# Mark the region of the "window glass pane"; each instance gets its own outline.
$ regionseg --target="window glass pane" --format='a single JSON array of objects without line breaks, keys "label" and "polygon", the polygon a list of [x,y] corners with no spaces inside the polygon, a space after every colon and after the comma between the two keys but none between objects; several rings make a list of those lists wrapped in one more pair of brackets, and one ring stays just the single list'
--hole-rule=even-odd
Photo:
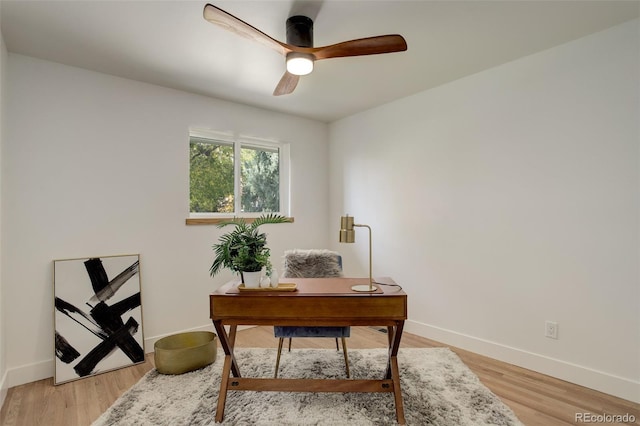
[{"label": "window glass pane", "polygon": [[234,209],[234,150],[232,144],[202,138],[190,137],[190,212],[207,212],[233,213]]},{"label": "window glass pane", "polygon": [[279,192],[280,188],[279,177],[279,150],[274,148],[252,147],[244,145],[241,148],[241,210],[244,212],[280,212],[280,203]]}]

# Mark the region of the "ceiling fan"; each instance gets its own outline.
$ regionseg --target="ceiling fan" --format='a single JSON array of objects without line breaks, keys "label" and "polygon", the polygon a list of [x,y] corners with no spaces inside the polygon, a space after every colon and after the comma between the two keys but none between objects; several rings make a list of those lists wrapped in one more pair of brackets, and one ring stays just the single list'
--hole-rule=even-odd
[{"label": "ceiling fan", "polygon": [[204,8],[203,14],[205,19],[214,24],[218,25],[243,37],[257,42],[278,52],[286,57],[287,69],[274,91],[273,95],[278,96],[292,93],[297,86],[300,76],[308,74],[313,70],[314,61],[318,60],[334,58],[398,52],[407,50],[406,40],[400,35],[385,35],[352,40],[321,47],[313,47],[313,20],[307,17],[299,15],[288,18],[286,24],[286,43],[280,42],[236,17],[213,5],[207,4]]}]

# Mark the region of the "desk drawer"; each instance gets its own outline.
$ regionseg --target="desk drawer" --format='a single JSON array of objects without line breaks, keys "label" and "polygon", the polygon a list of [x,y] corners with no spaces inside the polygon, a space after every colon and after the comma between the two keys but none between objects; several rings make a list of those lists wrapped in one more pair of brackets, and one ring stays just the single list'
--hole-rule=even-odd
[{"label": "desk drawer", "polygon": [[407,310],[406,295],[391,296],[349,297],[324,296],[304,297],[274,297],[270,296],[234,297],[213,294],[210,298],[210,307],[211,319],[216,320],[235,319],[238,324],[306,325],[357,325],[356,323],[368,324],[377,319],[382,319],[392,321],[403,320],[407,319]]}]

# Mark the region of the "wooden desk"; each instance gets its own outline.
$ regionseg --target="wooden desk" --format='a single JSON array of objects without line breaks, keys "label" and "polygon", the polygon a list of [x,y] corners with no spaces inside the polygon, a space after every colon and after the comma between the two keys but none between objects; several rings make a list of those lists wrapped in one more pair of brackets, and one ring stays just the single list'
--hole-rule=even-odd
[{"label": "wooden desk", "polygon": [[[285,278],[283,282],[294,282],[297,286],[296,292],[248,291],[241,292],[237,289],[238,281],[228,283],[210,295],[210,315],[225,353],[222,376],[215,421],[223,422],[227,390],[251,390],[297,392],[389,392],[394,394],[397,420],[400,425],[405,423],[397,358],[404,322],[407,317],[407,295],[396,287],[380,286],[375,293],[356,293],[350,289],[352,285],[368,283],[368,279],[348,278],[313,278],[297,279]],[[234,353],[236,330],[238,325],[347,326],[388,326],[389,357],[386,370],[381,380],[300,379],[242,378]],[[384,282],[394,282],[386,278]],[[228,334],[225,326],[229,326]]]}]

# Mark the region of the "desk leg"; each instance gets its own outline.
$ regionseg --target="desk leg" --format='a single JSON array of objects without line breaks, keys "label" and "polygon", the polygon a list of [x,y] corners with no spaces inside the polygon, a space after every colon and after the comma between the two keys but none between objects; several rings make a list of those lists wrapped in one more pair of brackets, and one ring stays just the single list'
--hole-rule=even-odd
[{"label": "desk leg", "polygon": [[214,321],[214,326],[216,330],[222,347],[226,356],[231,356],[231,370],[233,373],[234,377],[241,377],[241,376],[233,351],[235,343],[237,325],[231,325],[229,334],[228,335],[224,327],[221,323]]},{"label": "desk leg", "polygon": [[400,382],[400,377],[397,356],[402,335],[404,322],[400,321],[395,327],[388,327],[389,341],[389,360],[385,377],[388,379],[392,379],[393,383],[397,422],[401,425],[405,424],[404,412]]},{"label": "desk leg", "polygon": [[395,339],[395,335],[396,327],[389,326],[387,329],[388,341],[388,360],[384,377],[386,379],[392,379],[391,359],[393,355],[392,351],[394,339]]},{"label": "desk leg", "polygon": [[225,353],[225,357],[221,379],[220,391],[219,394],[215,420],[216,423],[221,423],[224,417],[224,412],[228,387],[229,379],[232,372],[235,377],[240,377],[240,373],[234,356],[233,350],[235,343],[236,332],[237,326],[234,325],[230,326],[230,333],[228,336],[223,324],[214,321],[214,325],[218,334],[220,341]]},{"label": "desk leg", "polygon": [[217,407],[216,411],[215,422],[220,424],[223,420],[228,386],[230,374],[231,366],[232,362],[231,361],[232,357],[230,355],[226,355],[225,358],[222,375]]}]

